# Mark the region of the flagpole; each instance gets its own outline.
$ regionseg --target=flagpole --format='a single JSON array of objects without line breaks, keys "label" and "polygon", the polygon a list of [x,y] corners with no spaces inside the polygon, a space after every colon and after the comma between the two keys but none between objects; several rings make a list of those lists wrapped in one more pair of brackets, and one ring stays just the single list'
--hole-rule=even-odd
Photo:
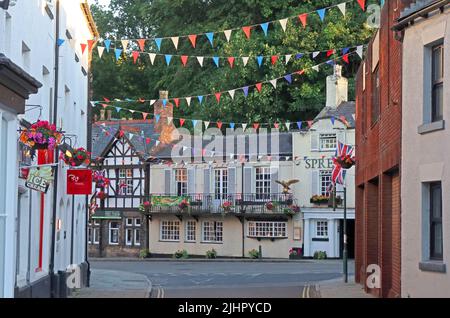
[{"label": "flagpole", "polygon": [[344,240],[343,249],[343,260],[344,278],[344,282],[348,284],[348,254],[347,233],[347,188],[345,184],[344,187],[344,214],[343,235]]}]

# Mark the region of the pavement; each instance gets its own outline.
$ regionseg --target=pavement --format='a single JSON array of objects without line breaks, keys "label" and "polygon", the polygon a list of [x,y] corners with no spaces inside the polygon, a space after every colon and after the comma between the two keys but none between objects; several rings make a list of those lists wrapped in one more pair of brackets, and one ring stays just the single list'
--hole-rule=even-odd
[{"label": "pavement", "polygon": [[118,271],[98,269],[93,269],[91,272],[91,284],[90,288],[85,288],[72,292],[71,298],[150,298],[152,290],[152,284],[145,275],[122,271]]},{"label": "pavement", "polygon": [[365,293],[363,286],[355,282],[354,276],[351,276],[348,283],[344,283],[343,279],[333,280],[328,281],[320,282],[314,286],[315,288],[317,298],[335,298],[339,299],[348,298],[352,299],[365,298],[374,298],[374,296],[370,294]]}]

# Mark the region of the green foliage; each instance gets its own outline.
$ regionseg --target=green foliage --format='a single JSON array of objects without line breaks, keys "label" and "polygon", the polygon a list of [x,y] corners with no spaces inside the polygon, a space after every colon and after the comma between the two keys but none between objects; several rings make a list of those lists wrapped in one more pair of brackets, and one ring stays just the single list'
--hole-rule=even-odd
[{"label": "green foliage", "polygon": [[140,251],[140,253],[139,257],[142,259],[149,258],[151,255],[150,251],[148,249],[144,249]]},{"label": "green foliage", "polygon": [[258,250],[252,249],[254,250],[250,250],[248,253],[249,257],[252,259],[258,259],[260,258],[260,254]]},{"label": "green foliage", "polygon": [[[112,0],[109,9],[93,4],[92,11],[102,37],[133,39],[195,34],[250,25],[297,15],[342,2],[338,0],[285,0],[281,1],[265,0],[219,0],[205,1],[183,0]],[[114,55],[105,53],[101,61],[95,53],[93,61],[93,79],[94,99],[100,100],[104,97],[137,99],[143,97],[149,99],[157,98],[159,90],[169,90],[170,97],[195,96],[242,87],[304,69],[327,60],[323,55],[315,61],[306,57],[285,65],[283,58],[274,66],[269,65],[271,61],[266,61],[260,69],[254,59],[244,68],[240,59],[236,60],[236,66],[232,69],[226,65],[217,69],[210,60],[206,60],[203,68],[192,58],[185,69],[175,57],[168,68],[163,57],[158,56],[153,67],[147,57],[141,58],[138,65],[134,65],[131,58],[116,62]],[[337,8],[328,11],[323,24],[317,14],[310,14],[306,28],[302,27],[298,21],[290,20],[285,34],[278,23],[270,26],[267,39],[259,28],[252,29],[252,38],[248,41],[242,31],[234,31],[229,44],[223,34],[215,34],[213,50],[205,36],[197,38],[197,48],[193,49],[188,39],[181,39],[177,51],[169,40],[163,41],[161,52],[165,54],[175,54],[216,56],[250,56],[322,51],[332,48],[342,48],[367,43],[374,31],[365,24],[367,17],[355,1],[347,5],[347,14],[345,19]],[[176,110],[174,116],[224,122],[265,122],[309,120],[325,105],[325,77],[331,73],[331,66],[327,66],[318,73],[309,70],[303,77],[296,76],[292,86],[281,80],[277,89],[264,85],[262,93],[251,92],[246,99],[240,91],[234,100],[224,95],[219,106],[214,98],[210,98],[201,106],[194,100],[189,108],[183,101],[180,108]],[[353,79],[360,62],[358,57],[351,56],[351,63],[344,68],[344,75],[350,78],[350,88],[354,86]],[[148,105],[129,104],[124,106],[149,111]],[[157,52],[154,41],[148,41],[146,51]],[[350,98],[354,99],[354,89],[350,90]],[[379,2],[372,0],[367,4]]]},{"label": "green foliage", "polygon": [[178,259],[188,259],[189,257],[189,255],[187,251],[185,250],[178,250],[180,251],[176,251],[173,255],[173,258]]},{"label": "green foliage", "polygon": [[320,260],[324,260],[327,259],[327,253],[324,251],[316,251],[314,254],[314,259]]},{"label": "green foliage", "polygon": [[206,254],[206,258],[209,259],[216,259],[217,257],[217,251],[214,249],[207,251]]}]

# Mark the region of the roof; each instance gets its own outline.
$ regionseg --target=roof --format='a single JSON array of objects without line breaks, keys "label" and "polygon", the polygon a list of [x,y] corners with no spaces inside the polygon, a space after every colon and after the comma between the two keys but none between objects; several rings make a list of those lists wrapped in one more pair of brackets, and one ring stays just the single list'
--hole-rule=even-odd
[{"label": "roof", "polygon": [[409,7],[407,7],[400,13],[400,17],[397,20],[397,24],[392,29],[398,31],[408,27],[409,24],[414,22],[415,19],[422,18],[427,18],[429,13],[435,10],[439,9],[443,10],[445,6],[449,4],[450,0],[418,0],[412,2]]},{"label": "roof", "polygon": [[320,120],[334,118],[338,120],[342,121],[342,116],[344,116],[348,124],[348,128],[355,128],[355,121],[353,116],[356,112],[356,103],[352,101],[350,102],[344,102],[340,104],[337,108],[329,107],[325,107],[316,117],[314,121],[316,122]]},{"label": "roof", "polygon": [[[41,83],[12,61],[7,57],[4,54],[0,53],[0,72],[4,68],[10,71],[13,76],[20,80],[22,87],[28,88],[28,94],[35,94],[42,85]],[[28,96],[25,97],[28,98]]]},{"label": "roof", "polygon": [[94,38],[98,39],[100,36],[95,22],[87,0],[85,0],[85,2],[80,4],[84,15],[87,20],[90,31],[92,34]]},{"label": "roof", "polygon": [[418,12],[427,7],[440,2],[449,2],[449,0],[418,0],[413,3],[408,7],[407,7],[401,12],[399,20],[403,19],[413,14]]}]

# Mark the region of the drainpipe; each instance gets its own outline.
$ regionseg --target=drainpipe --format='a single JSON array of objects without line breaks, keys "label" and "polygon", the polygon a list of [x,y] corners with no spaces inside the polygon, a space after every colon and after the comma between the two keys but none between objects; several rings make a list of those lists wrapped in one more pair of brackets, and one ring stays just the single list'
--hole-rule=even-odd
[{"label": "drainpipe", "polygon": [[[51,235],[51,243],[49,271],[51,282],[51,298],[56,298],[56,279],[54,270],[55,264],[55,256],[56,234],[56,226],[57,206],[58,184],[58,166],[54,172],[53,195],[53,213],[51,221],[52,234]],[[60,21],[60,0],[55,0],[56,13],[55,16],[55,51],[54,70],[55,74],[54,81],[54,97],[53,124],[57,125],[58,113],[58,101],[59,79],[59,47],[57,41],[59,37]],[[54,162],[58,164],[58,155],[54,155]]]},{"label": "drainpipe", "polygon": [[241,179],[241,194],[242,192],[241,199],[241,212],[242,232],[242,258],[245,258],[245,225],[244,208],[243,203],[244,205],[244,195],[245,197],[244,188],[244,168],[245,164],[246,163],[242,162]]}]

